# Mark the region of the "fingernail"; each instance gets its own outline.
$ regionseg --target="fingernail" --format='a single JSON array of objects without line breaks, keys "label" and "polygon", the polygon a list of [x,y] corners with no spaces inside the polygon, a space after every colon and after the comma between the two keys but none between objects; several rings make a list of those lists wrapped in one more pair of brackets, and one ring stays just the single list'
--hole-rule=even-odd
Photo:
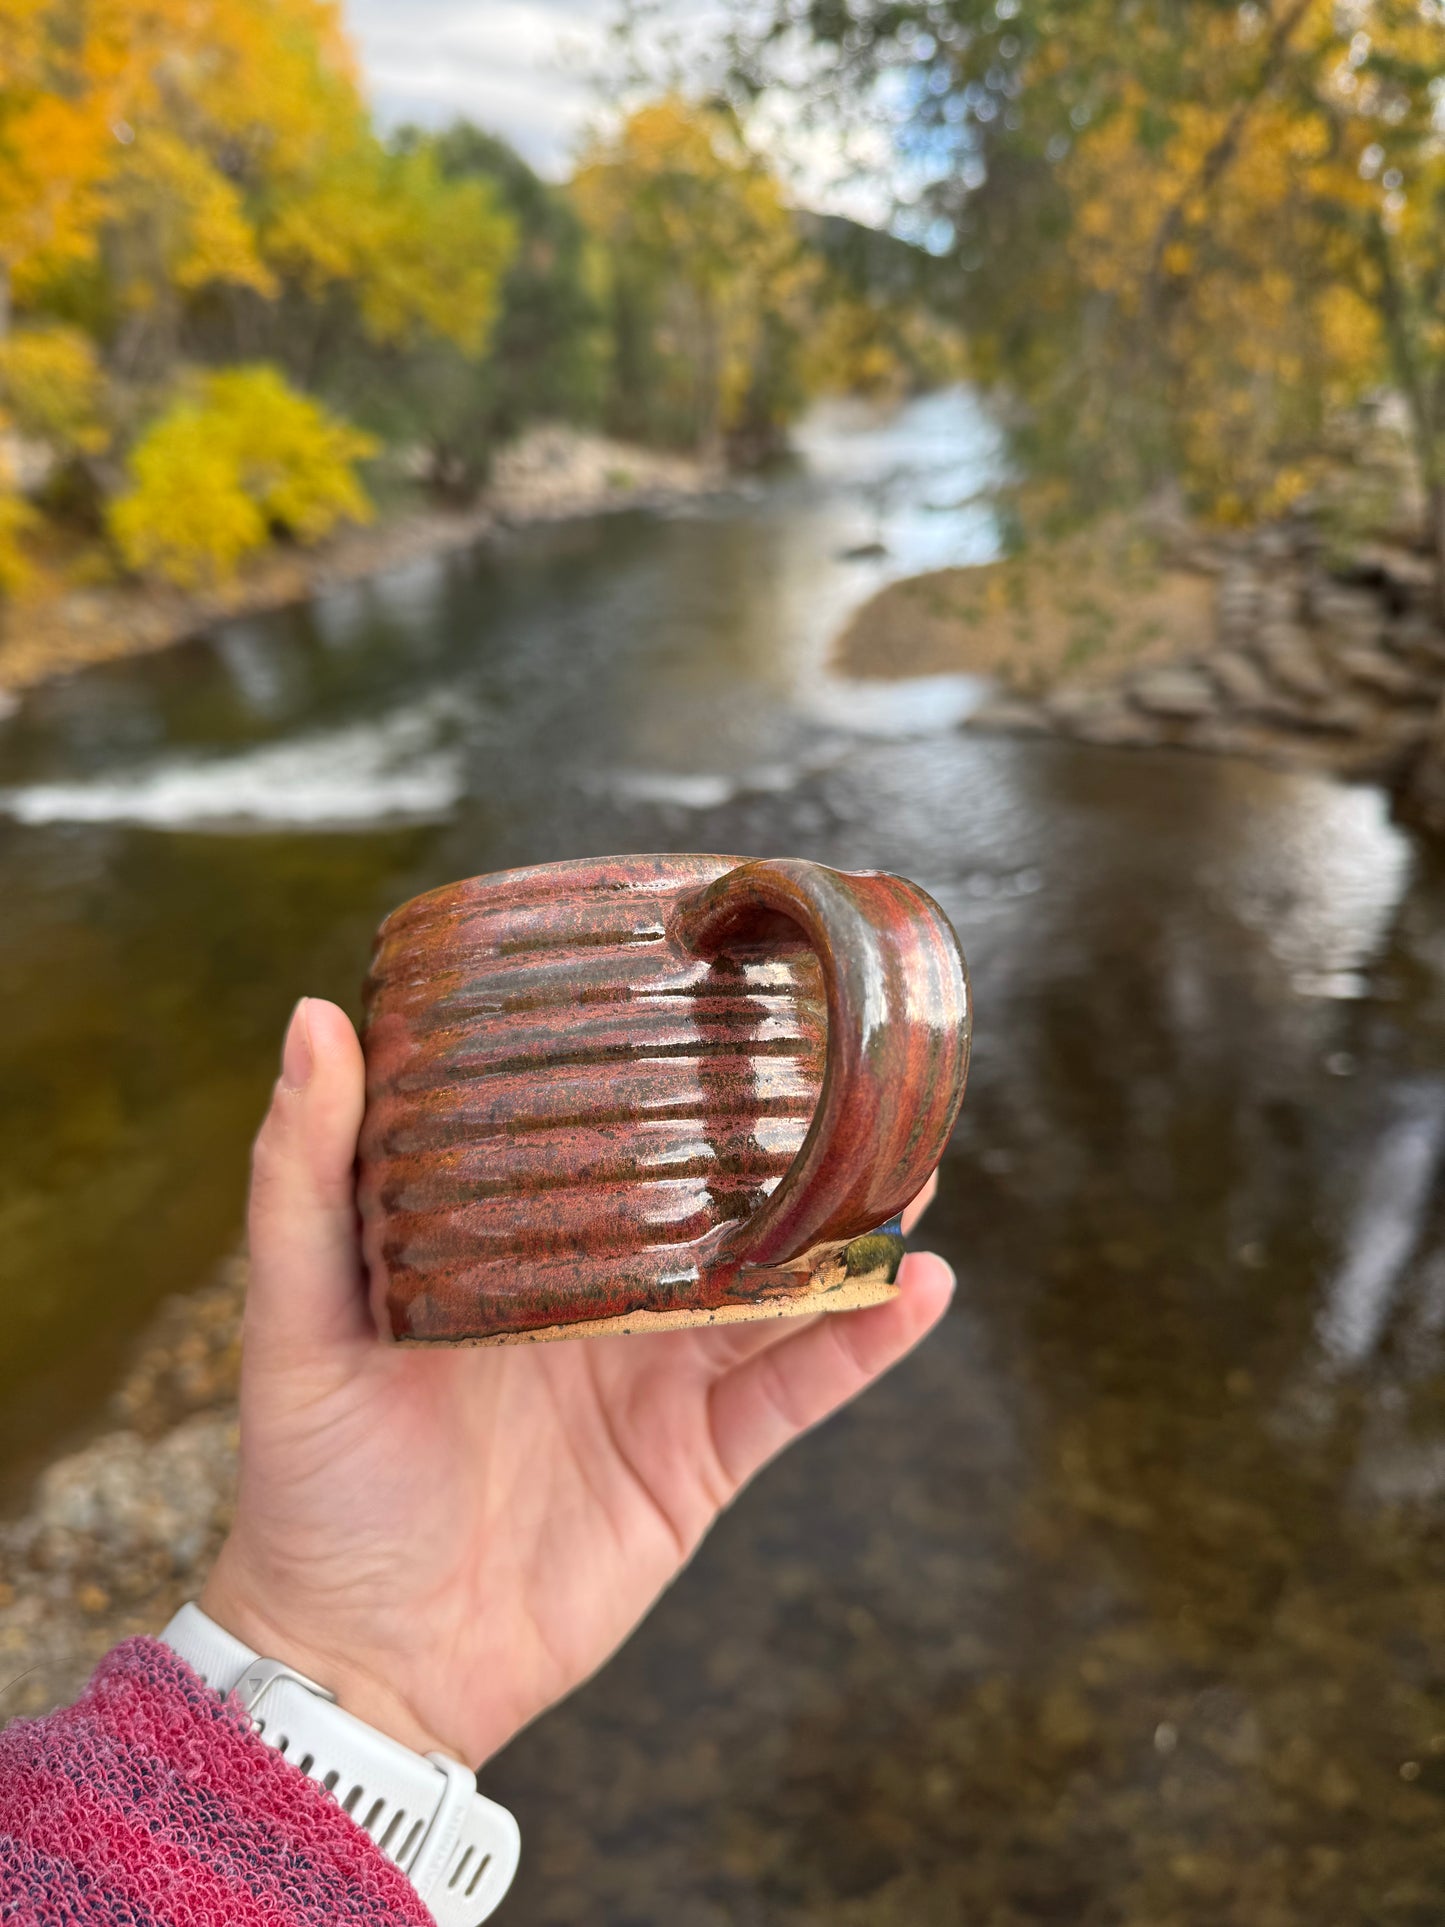
[{"label": "fingernail", "polygon": [[282,1057],[282,1086],[290,1090],[301,1090],[309,1081],[313,1067],[314,1059],[307,1018],[308,999],[303,997],[296,1004],[287,1028]]}]

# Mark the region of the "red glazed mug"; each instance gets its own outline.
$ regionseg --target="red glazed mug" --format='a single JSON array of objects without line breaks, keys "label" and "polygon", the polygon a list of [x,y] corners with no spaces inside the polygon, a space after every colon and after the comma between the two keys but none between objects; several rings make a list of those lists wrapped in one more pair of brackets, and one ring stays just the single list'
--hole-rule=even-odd
[{"label": "red glazed mug", "polygon": [[382,1333],[406,1342],[495,1343],[855,1308],[891,1296],[902,1245],[889,1221],[918,1192],[942,1155],[962,1100],[969,1050],[968,980],[957,939],[941,909],[917,886],[885,873],[842,873],[808,861],[651,854],[539,866],[455,883],[407,902],[381,925],[365,992],[368,1101],[361,1143],[360,1198],[374,1309]]}]

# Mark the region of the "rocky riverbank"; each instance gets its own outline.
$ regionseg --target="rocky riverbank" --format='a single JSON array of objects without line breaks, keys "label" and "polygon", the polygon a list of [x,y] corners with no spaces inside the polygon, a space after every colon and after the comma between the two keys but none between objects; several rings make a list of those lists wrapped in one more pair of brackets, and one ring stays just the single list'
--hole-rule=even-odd
[{"label": "rocky riverbank", "polygon": [[232,1258],[203,1290],[168,1303],[146,1334],[110,1406],[102,1435],[46,1469],[23,1516],[0,1524],[0,1721],[45,1710],[75,1696],[98,1657],[121,1637],[157,1630],[184,1599],[194,1596],[223,1538],[232,1505],[237,1438],[236,1400],[245,1265]]},{"label": "rocky riverbank", "polygon": [[241,571],[233,580],[201,594],[123,582],[13,604],[0,637],[0,714],[24,687],[95,663],[154,651],[202,632],[222,620],[301,602],[333,586],[472,544],[522,525],[634,508],[661,508],[717,488],[724,478],[692,458],[643,449],[561,425],[539,427],[499,454],[486,495],[468,508],[415,507],[393,513],[364,528],[348,527],[311,550],[276,546]]},{"label": "rocky riverbank", "polygon": [[1303,517],[1236,536],[1205,538],[1179,524],[1139,528],[1131,542],[1116,526],[1104,530],[1091,557],[1086,536],[1051,556],[980,570],[946,571],[889,588],[857,617],[840,643],[841,664],[853,674],[924,674],[952,668],[995,676],[998,689],[964,726],[974,730],[1055,736],[1120,747],[1172,747],[1237,754],[1389,784],[1433,827],[1445,829],[1445,634],[1432,612],[1429,562],[1405,546],[1379,542],[1355,547],[1346,559],[1331,555],[1313,523]]}]

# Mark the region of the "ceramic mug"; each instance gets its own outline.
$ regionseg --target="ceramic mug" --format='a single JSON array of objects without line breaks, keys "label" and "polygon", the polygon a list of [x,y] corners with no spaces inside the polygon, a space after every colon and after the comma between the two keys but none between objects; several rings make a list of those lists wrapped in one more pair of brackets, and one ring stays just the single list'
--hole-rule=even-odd
[{"label": "ceramic mug", "polygon": [[660,1328],[863,1305],[891,1296],[902,1245],[892,1221],[939,1162],[962,1100],[970,1044],[966,965],[948,919],[923,890],[887,873],[843,873],[809,861],[653,854],[539,866],[454,883],[405,903],[381,925],[366,988],[367,1111],[361,1140],[360,1199],[373,1306],[382,1333],[406,1342],[499,1342]]}]

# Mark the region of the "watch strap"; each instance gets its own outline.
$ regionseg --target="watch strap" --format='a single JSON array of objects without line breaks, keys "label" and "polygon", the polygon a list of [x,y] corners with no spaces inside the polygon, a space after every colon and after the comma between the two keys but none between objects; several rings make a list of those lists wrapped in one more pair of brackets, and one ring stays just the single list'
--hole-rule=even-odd
[{"label": "watch strap", "polygon": [[320,1784],[407,1876],[441,1927],[477,1927],[490,1916],[509,1888],[520,1856],[519,1830],[510,1812],[478,1793],[473,1771],[443,1753],[418,1755],[340,1708],[327,1688],[280,1662],[259,1656],[192,1603],[181,1608],[160,1636],[215,1692],[239,1699],[259,1737]]}]

